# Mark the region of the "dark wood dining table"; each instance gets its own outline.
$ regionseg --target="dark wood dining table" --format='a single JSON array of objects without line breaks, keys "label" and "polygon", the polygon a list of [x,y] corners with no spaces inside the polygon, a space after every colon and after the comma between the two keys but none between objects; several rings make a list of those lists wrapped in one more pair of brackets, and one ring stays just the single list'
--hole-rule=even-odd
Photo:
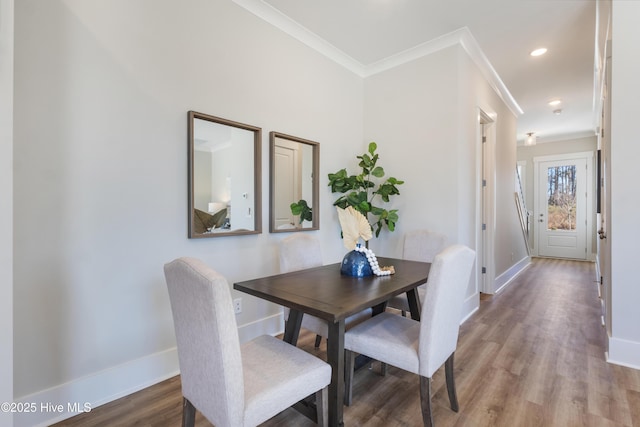
[{"label": "dark wood dining table", "polygon": [[374,315],[385,310],[387,301],[393,296],[403,293],[407,293],[412,319],[420,320],[420,302],[416,288],[427,280],[431,264],[427,263],[390,258],[378,257],[380,266],[394,266],[395,274],[384,276],[351,277],[340,273],[341,262],[333,264],[235,283],[234,289],[290,308],[290,314],[285,327],[284,340],[296,346],[303,314],[306,313],[328,321],[327,362],[332,366],[332,376],[329,388],[329,426],[343,426],[343,403],[345,390],[344,379],[344,348],[345,318],[371,307]]}]

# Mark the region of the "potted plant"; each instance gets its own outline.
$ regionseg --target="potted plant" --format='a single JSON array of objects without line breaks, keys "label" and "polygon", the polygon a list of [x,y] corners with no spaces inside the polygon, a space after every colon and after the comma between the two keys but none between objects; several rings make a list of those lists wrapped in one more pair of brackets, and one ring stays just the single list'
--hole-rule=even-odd
[{"label": "potted plant", "polygon": [[377,238],[384,226],[390,231],[394,231],[398,218],[398,209],[388,210],[378,205],[379,200],[388,203],[393,195],[399,195],[398,186],[405,182],[392,177],[382,180],[385,175],[384,169],[377,164],[380,156],[376,153],[377,145],[374,141],[368,144],[368,152],[356,157],[360,160],[359,165],[361,169],[359,175],[348,175],[347,170],[342,169],[335,173],[328,175],[329,183],[332,193],[343,193],[332,205],[345,209],[350,206],[364,215],[371,225]]}]

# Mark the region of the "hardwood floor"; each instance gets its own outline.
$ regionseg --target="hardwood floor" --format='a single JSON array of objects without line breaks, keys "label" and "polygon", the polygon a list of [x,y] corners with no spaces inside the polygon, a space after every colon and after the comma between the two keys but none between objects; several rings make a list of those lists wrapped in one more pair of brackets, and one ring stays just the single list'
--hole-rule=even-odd
[{"label": "hardwood floor", "polygon": [[[594,267],[591,263],[534,258],[533,263],[503,292],[495,296],[482,295],[480,310],[462,325],[455,362],[455,372],[460,412],[455,414],[449,407],[442,367],[433,377],[433,395],[434,419],[437,427],[456,426],[640,426],[640,371],[609,364],[604,360],[605,332],[600,323],[600,303],[597,296]],[[354,405],[345,408],[345,426],[420,426],[419,381],[416,376],[389,366],[386,377],[378,376],[379,364],[374,362],[372,369],[361,369],[354,376]],[[181,422],[180,378],[176,377],[55,425],[57,426],[179,426]],[[315,425],[290,408],[262,426],[310,426]],[[324,359],[324,342],[319,351],[313,348],[314,335],[308,333],[302,335],[298,345]],[[198,413],[196,427],[212,426]]]}]

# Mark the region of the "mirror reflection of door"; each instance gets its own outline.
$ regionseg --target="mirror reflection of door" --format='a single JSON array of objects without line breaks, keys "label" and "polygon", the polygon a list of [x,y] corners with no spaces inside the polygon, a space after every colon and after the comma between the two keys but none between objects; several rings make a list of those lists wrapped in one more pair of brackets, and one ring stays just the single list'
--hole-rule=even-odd
[{"label": "mirror reflection of door", "polygon": [[295,142],[280,138],[276,138],[275,148],[274,149],[275,185],[277,189],[274,199],[274,215],[275,225],[276,229],[296,228],[295,219],[290,207],[291,203],[296,202],[302,198],[301,172],[302,168],[301,165],[300,144]]},{"label": "mirror reflection of door", "polygon": [[316,230],[320,227],[317,214],[318,197],[319,144],[316,142],[274,131],[270,135],[270,161],[271,165],[270,186],[270,232],[282,232],[312,230]]}]

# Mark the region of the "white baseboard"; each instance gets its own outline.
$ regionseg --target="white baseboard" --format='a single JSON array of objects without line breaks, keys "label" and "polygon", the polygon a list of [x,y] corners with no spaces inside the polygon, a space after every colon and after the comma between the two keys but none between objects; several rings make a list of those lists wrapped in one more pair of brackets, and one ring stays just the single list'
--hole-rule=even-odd
[{"label": "white baseboard", "polygon": [[[14,413],[14,427],[44,427],[68,418],[130,394],[165,380],[179,374],[177,350],[175,347],[161,352],[137,359],[55,387],[15,399],[16,404],[29,404],[33,412]],[[282,312],[270,316],[238,327],[240,342],[246,342],[262,334],[277,335],[283,331]]]},{"label": "white baseboard", "polygon": [[264,318],[239,326],[238,329],[240,341],[242,343],[246,342],[261,335],[270,335],[274,336],[284,332],[283,312],[281,310],[280,312]]},{"label": "white baseboard", "polygon": [[479,293],[475,293],[464,301],[463,309],[462,311],[463,315],[460,324],[462,324],[476,312],[479,308]]},{"label": "white baseboard", "polygon": [[34,412],[14,413],[14,427],[32,427],[47,426],[135,392],[179,374],[177,353],[176,349],[172,348],[113,367],[82,378],[29,395],[14,399],[17,404],[29,404]]},{"label": "white baseboard", "polygon": [[494,284],[495,294],[500,292],[505,289],[515,277],[527,267],[531,264],[531,258],[528,256],[526,256],[503,273],[495,279],[495,286]]},{"label": "white baseboard", "polygon": [[610,337],[609,338],[608,348],[609,350],[606,354],[606,360],[610,363],[627,367],[640,370],[640,342],[629,341]]}]

